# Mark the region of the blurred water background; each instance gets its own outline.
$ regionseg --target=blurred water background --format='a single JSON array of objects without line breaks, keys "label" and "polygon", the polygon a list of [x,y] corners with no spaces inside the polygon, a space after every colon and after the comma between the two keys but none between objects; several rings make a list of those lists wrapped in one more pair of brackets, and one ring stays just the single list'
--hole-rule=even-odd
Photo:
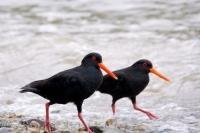
[{"label": "blurred water background", "polygon": [[[120,132],[145,132],[174,133],[178,132],[185,133],[195,133],[200,132],[200,35],[200,0],[178,0],[174,1],[146,0],[43,0],[35,0],[31,1],[23,0],[1,0],[0,3],[0,107],[0,115],[6,113],[14,113],[24,115],[28,117],[38,117],[43,118],[44,114],[44,103],[48,101],[32,93],[21,94],[18,92],[20,87],[32,81],[49,77],[60,71],[79,65],[84,55],[90,52],[95,51],[101,53],[105,64],[113,70],[129,66],[139,59],[144,58],[151,60],[155,66],[162,72],[169,76],[173,81],[169,84],[150,74],[150,82],[147,88],[137,98],[138,104],[143,107],[152,111],[161,118],[155,121],[149,120],[146,116],[139,112],[133,111],[131,103],[128,99],[123,99],[116,103],[117,109],[116,118],[121,128]],[[90,125],[96,125],[104,126],[105,121],[111,116],[111,97],[97,92],[94,95],[86,100],[83,106],[83,111],[86,121],[89,121]],[[56,127],[65,129],[65,124],[69,122],[72,129],[78,127],[79,119],[78,121],[76,107],[72,104],[65,105],[55,105],[51,107],[51,120],[58,125]]]}]

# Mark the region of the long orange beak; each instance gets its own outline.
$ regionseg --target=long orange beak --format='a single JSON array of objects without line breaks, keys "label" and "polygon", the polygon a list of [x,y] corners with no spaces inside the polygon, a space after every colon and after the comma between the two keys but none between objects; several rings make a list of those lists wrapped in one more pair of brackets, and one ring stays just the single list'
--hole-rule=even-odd
[{"label": "long orange beak", "polygon": [[118,80],[117,76],[108,69],[103,63],[100,63],[98,64],[101,69],[103,70],[109,75],[113,78],[117,80]]},{"label": "long orange beak", "polygon": [[166,81],[170,82],[170,79],[164,75],[159,72],[159,71],[154,68],[150,68],[150,72],[165,80]]}]

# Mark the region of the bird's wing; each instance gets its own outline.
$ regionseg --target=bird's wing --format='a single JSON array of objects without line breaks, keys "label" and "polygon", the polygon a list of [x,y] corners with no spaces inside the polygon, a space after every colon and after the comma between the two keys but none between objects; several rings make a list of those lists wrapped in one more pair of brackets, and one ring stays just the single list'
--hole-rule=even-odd
[{"label": "bird's wing", "polygon": [[44,94],[53,95],[57,98],[55,99],[60,99],[59,95],[60,96],[63,96],[71,101],[79,101],[84,99],[88,97],[89,96],[88,91],[87,85],[86,87],[85,84],[85,79],[82,77],[82,73],[79,71],[70,71],[72,72],[68,72],[61,74],[60,74],[57,76],[52,77],[46,82],[48,82],[46,88],[45,86]]},{"label": "bird's wing", "polygon": [[[67,70],[59,73],[47,79],[35,81],[29,84],[24,87],[23,87],[21,92],[33,92],[39,94],[44,94],[44,95],[48,93],[61,93],[68,90],[74,91],[72,90],[80,88],[82,87],[82,80],[79,72],[76,71],[76,69],[73,70]],[[72,89],[69,89],[70,88]]]},{"label": "bird's wing", "polygon": [[74,88],[81,88],[82,82],[82,80],[79,72],[73,71],[66,71],[62,72],[58,74],[53,76],[46,80],[46,84],[45,89],[46,87],[50,89],[50,88],[59,89],[57,90],[62,89],[67,90],[69,88],[73,89]]}]

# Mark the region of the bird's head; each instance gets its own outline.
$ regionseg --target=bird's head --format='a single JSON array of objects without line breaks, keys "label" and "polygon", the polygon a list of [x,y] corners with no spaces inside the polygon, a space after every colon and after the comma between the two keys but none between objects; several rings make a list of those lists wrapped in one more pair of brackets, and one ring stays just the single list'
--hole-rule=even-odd
[{"label": "bird's head", "polygon": [[109,70],[102,62],[102,56],[98,53],[93,52],[88,54],[83,58],[82,63],[82,65],[88,65],[92,66],[90,65],[97,67],[97,68],[101,68],[103,70],[109,75],[113,78],[117,80],[118,79],[116,75]]},{"label": "bird's head", "polygon": [[82,61],[82,64],[85,65],[94,65],[98,66],[98,63],[102,63],[102,56],[98,53],[92,52],[94,53],[90,53],[85,56]]},{"label": "bird's head", "polygon": [[166,81],[170,81],[170,79],[160,72],[154,68],[152,63],[150,63],[152,62],[146,59],[142,59],[133,64],[133,66],[142,71],[146,73],[152,73],[156,75],[162,79],[164,79]]}]

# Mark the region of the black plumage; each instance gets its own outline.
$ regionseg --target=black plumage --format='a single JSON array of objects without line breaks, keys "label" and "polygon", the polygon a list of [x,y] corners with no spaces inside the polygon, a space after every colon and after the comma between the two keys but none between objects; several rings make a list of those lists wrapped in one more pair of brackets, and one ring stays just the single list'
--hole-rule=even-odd
[{"label": "black plumage", "polygon": [[29,84],[22,88],[21,93],[28,92],[32,92],[37,94],[49,100],[49,101],[46,105],[46,125],[45,125],[48,131],[51,132],[50,130],[49,121],[49,106],[53,104],[65,104],[69,102],[73,102],[77,107],[78,113],[79,118],[89,133],[91,133],[92,132],[84,121],[81,114],[83,101],[94,93],[96,89],[100,86],[103,80],[103,76],[101,71],[100,68],[101,68],[110,74],[113,78],[117,79],[115,75],[106,68],[105,67],[102,63],[102,58],[100,54],[96,53],[90,53],[84,57],[80,66],[61,72],[49,78],[43,80],[35,81]]},{"label": "black plumage", "polygon": [[149,82],[149,72],[151,72],[164,79],[165,80],[169,81],[169,79],[160,73],[155,69],[150,61],[145,59],[141,59],[129,67],[115,71],[113,72],[117,75],[118,79],[119,80],[114,80],[107,75],[104,76],[102,85],[101,86],[98,90],[102,93],[105,93],[111,95],[113,99],[112,102],[112,110],[114,115],[115,113],[115,105],[116,101],[122,98],[127,97],[131,100],[133,105],[134,109],[138,110],[146,114],[150,119],[157,118],[156,116],[151,113],[140,108],[136,105],[136,96],[143,91],[148,84]]}]

